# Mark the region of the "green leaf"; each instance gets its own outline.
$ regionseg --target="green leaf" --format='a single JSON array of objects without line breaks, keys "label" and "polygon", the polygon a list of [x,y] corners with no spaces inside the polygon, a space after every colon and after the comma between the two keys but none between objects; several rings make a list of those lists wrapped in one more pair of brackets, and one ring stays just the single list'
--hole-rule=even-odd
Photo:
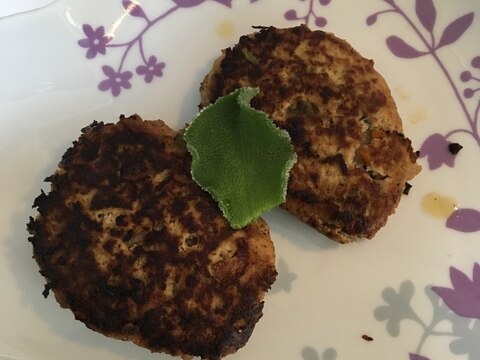
[{"label": "green leaf", "polygon": [[258,88],[242,88],[218,99],[215,103],[204,108],[191,123],[184,135],[187,147],[192,156],[192,166],[191,171],[193,179],[216,200],[220,208],[232,227],[239,230],[265,212],[279,205],[285,201],[289,172],[296,161],[296,157],[287,132],[276,127],[266,115],[250,106],[251,99],[259,92]]}]

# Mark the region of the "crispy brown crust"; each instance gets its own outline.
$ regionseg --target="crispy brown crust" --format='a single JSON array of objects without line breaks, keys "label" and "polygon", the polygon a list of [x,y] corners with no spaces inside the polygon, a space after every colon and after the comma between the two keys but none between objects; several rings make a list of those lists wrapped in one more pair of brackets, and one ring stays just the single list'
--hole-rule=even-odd
[{"label": "crispy brown crust", "polygon": [[211,198],[194,183],[189,173],[189,158],[182,139],[161,121],[143,121],[137,115],[129,118],[122,117],[117,124],[94,123],[81,131],[82,135],[64,155],[57,171],[46,180],[51,182],[51,193],[42,193],[34,202],[40,214],[28,224],[35,258],[61,306],[70,308],[78,319],[92,329],[111,337],[132,341],[155,352],[164,352],[185,357],[198,356],[207,359],[217,359],[234,352],[245,344],[262,313],[264,295],[276,278],[275,255],[267,224],[261,219],[239,231],[232,230]]},{"label": "crispy brown crust", "polygon": [[241,86],[259,86],[260,92],[252,101],[253,106],[267,113],[278,126],[288,130],[299,159],[291,173],[285,208],[302,220],[338,242],[348,242],[361,238],[371,238],[387,222],[387,217],[395,211],[407,181],[420,171],[410,141],[402,135],[402,124],[386,82],[373,68],[373,61],[364,58],[345,41],[322,31],[311,31],[305,26],[284,29],[266,27],[253,34],[241,37],[238,44],[224,50],[201,85],[201,108]]}]

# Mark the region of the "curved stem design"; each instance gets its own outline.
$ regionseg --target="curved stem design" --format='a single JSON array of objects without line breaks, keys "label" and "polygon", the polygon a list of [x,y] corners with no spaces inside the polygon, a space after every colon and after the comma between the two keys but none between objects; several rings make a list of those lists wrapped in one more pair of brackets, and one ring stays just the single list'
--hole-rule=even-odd
[{"label": "curved stem design", "polygon": [[[388,1],[392,8],[391,11],[396,12],[402,16],[419,38],[427,49],[429,54],[433,57],[435,61],[446,78],[453,91],[455,96],[459,103],[462,110],[465,115],[471,130],[461,129],[454,130],[448,133],[446,137],[459,132],[465,132],[469,134],[474,138],[478,145],[480,145],[480,134],[477,128],[480,104],[478,105],[473,117],[469,112],[465,102],[457,86],[445,65],[438,55],[433,32],[430,32],[431,38],[431,43],[429,43],[425,37],[412,20],[401,8],[392,1]],[[389,11],[381,11],[376,15],[388,12]]]},{"label": "curved stem design", "polygon": [[147,24],[143,30],[133,39],[129,42],[128,42],[123,45],[127,47],[122,57],[117,72],[121,72],[124,62],[127,56],[134,44],[138,41],[140,45],[140,48],[142,56],[146,64],[145,57],[143,51],[142,39],[144,34],[153,26],[158,22],[171,14],[180,8],[180,6],[176,5],[165,12],[153,20],[147,20]]}]

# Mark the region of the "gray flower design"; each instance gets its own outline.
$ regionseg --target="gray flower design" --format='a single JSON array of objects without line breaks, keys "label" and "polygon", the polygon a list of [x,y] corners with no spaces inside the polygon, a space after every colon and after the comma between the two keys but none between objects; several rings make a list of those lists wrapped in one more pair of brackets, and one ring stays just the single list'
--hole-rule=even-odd
[{"label": "gray flower design", "polygon": [[382,297],[387,304],[388,305],[381,305],[374,310],[374,315],[377,320],[382,321],[386,321],[386,326],[387,332],[393,337],[400,335],[400,321],[406,319],[416,319],[418,317],[411,307],[410,303],[415,290],[412,281],[404,281],[400,286],[398,293],[391,287],[385,289],[382,293]]},{"label": "gray flower design", "polygon": [[453,354],[460,355],[468,355],[468,360],[476,360],[480,359],[480,347],[479,343],[480,335],[480,320],[475,320],[471,321],[468,319],[464,319],[464,321],[460,322],[453,323],[453,331],[455,335],[460,337],[454,340],[450,344],[450,349]]},{"label": "gray flower design", "polygon": [[[374,312],[375,317],[380,321],[387,321],[387,332],[392,336],[398,336],[400,331],[400,320],[407,319],[414,321],[424,330],[414,351],[409,353],[409,360],[429,360],[428,354],[424,353],[424,346],[427,340],[433,337],[446,336],[451,338],[450,347],[451,353],[459,355],[468,355],[468,360],[480,360],[480,346],[478,342],[480,338],[480,320],[477,307],[478,297],[475,293],[475,283],[478,279],[480,272],[480,265],[475,264],[472,280],[466,275],[455,268],[450,268],[453,289],[429,285],[425,289],[425,293],[431,303],[433,313],[430,321],[424,321],[414,311],[410,304],[414,293],[414,287],[411,281],[403,281],[398,292],[391,288],[386,288],[381,295],[388,304],[377,307]],[[451,323],[451,330],[440,329],[436,326],[445,322]]]}]

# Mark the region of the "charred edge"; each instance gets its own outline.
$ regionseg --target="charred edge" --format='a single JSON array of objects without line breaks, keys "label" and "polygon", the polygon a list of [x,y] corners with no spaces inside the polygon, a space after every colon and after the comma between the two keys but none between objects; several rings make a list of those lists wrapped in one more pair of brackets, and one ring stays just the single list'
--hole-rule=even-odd
[{"label": "charred edge", "polygon": [[52,289],[52,284],[48,282],[44,285],[44,290],[42,292],[43,297],[46,299],[47,298],[49,294],[51,289]]},{"label": "charred edge", "polygon": [[410,183],[406,182],[405,185],[403,192],[404,195],[408,195],[412,187],[412,185]]},{"label": "charred edge", "polygon": [[454,155],[458,154],[459,151],[463,149],[463,146],[458,143],[451,143],[448,145],[448,149],[451,154]]},{"label": "charred edge", "polygon": [[34,235],[36,232],[37,225],[34,218],[31,216],[29,217],[29,221],[26,225],[26,226],[28,233]]},{"label": "charred edge", "polygon": [[332,212],[332,219],[341,224],[346,224],[342,228],[342,232],[348,235],[352,235],[359,236],[359,235],[367,237],[369,236],[369,227],[367,222],[365,218],[360,216],[357,216],[349,211],[345,211],[337,210]]},{"label": "charred edge", "polygon": [[91,124],[81,129],[81,132],[84,134],[89,131],[97,127],[100,127],[104,125],[103,121],[98,122],[97,120],[94,120]]},{"label": "charred edge", "polygon": [[45,193],[42,188],[41,191],[40,195],[35,198],[33,203],[32,208],[36,208],[40,207],[47,201],[48,197],[46,193]]},{"label": "charred edge", "polygon": [[50,183],[54,181],[55,177],[55,174],[51,174],[53,175],[47,176],[44,180],[44,182],[50,182]]},{"label": "charred edge", "polygon": [[380,173],[373,170],[370,170],[366,167],[364,167],[364,169],[365,171],[372,180],[385,180],[388,176],[389,175],[384,175]]},{"label": "charred edge", "polygon": [[307,190],[299,190],[289,189],[288,193],[291,197],[296,198],[308,204],[314,204],[319,202],[319,200],[314,193],[311,192]]},{"label": "charred edge", "polygon": [[349,174],[349,171],[342,154],[338,154],[331,156],[327,157],[322,160],[322,163],[329,164],[337,164],[341,170],[342,174],[347,175]]}]

